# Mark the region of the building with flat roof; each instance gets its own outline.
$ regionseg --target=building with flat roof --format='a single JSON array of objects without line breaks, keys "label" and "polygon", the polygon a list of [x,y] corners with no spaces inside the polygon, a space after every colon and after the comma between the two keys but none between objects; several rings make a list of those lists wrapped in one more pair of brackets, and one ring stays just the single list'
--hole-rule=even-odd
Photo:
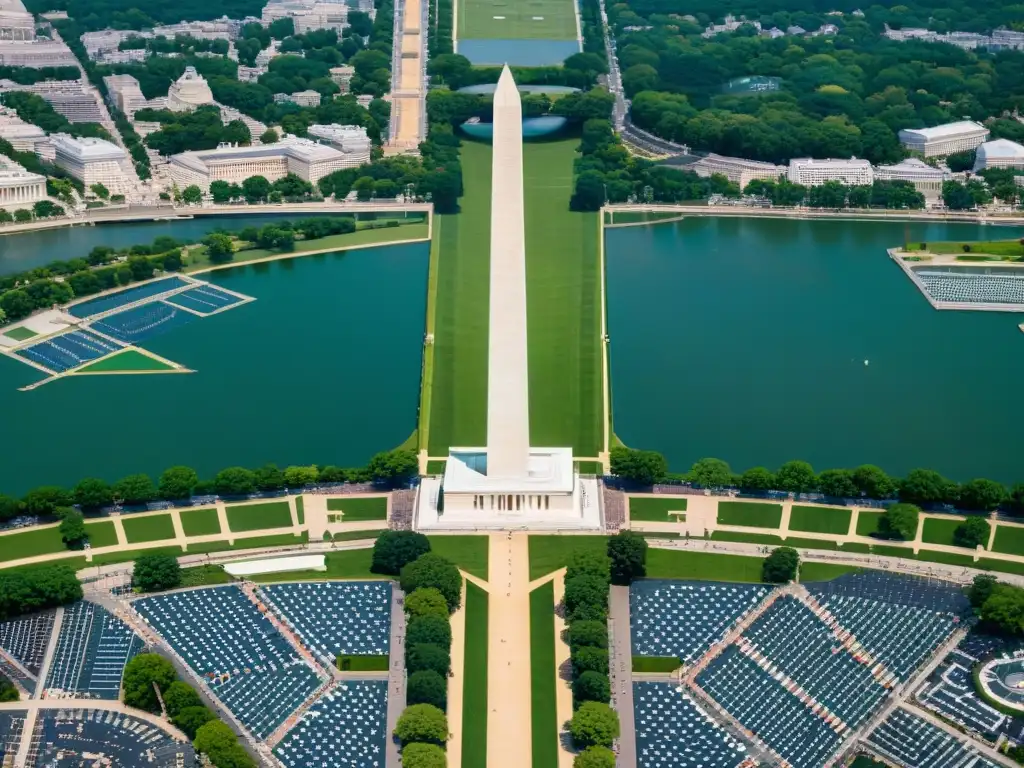
[{"label": "building with flat roof", "polygon": [[29,172],[22,166],[6,158],[0,158],[0,207],[7,208],[29,207],[33,203],[47,198],[46,185],[46,178],[39,174]]},{"label": "building with flat roof", "polygon": [[103,80],[107,90],[107,98],[111,105],[131,120],[137,110],[144,108],[147,104],[137,79],[130,75],[124,74],[106,75]]},{"label": "building with flat roof", "polygon": [[361,126],[335,124],[325,125],[317,124],[310,126],[307,130],[307,135],[315,140],[333,147],[346,156],[347,165],[356,166],[370,162],[372,145],[365,128]]},{"label": "building with flat roof", "polygon": [[1024,169],[1024,146],[1015,142],[1005,139],[997,139],[978,146],[974,168],[975,172],[992,168]]},{"label": "building with flat roof", "polygon": [[22,85],[9,80],[0,80],[0,97],[6,91],[26,91],[39,95],[51,105],[53,109],[73,123],[84,122],[102,122],[104,116],[100,104],[99,91],[79,80],[55,81],[43,81],[30,85]]},{"label": "building with flat roof", "polygon": [[350,10],[358,10],[369,14],[371,18],[376,14],[372,0],[356,0],[352,3],[336,2],[329,0],[269,0],[262,10],[261,21],[265,25],[282,18],[292,18],[296,33],[300,34],[319,29],[332,29],[340,33],[348,26],[348,14]]},{"label": "building with flat roof", "polygon": [[62,41],[40,38],[29,41],[15,40],[0,40],[0,65],[32,67],[36,68],[62,66],[77,66],[77,60],[69,48]]},{"label": "building with flat roof", "polygon": [[330,76],[332,81],[339,86],[343,94],[348,93],[350,89],[350,84],[355,72],[354,67],[350,66],[340,66],[329,69]]},{"label": "building with flat roof", "polygon": [[205,78],[192,66],[187,66],[181,77],[171,85],[168,92],[166,105],[168,109],[177,112],[195,111],[198,107],[214,103],[214,97]]},{"label": "building with flat roof", "polygon": [[13,149],[22,152],[32,152],[47,160],[52,160],[54,156],[54,151],[49,138],[43,129],[33,124],[23,121],[13,109],[0,107],[0,137],[10,143]]},{"label": "building with flat roof", "polygon": [[80,138],[61,133],[51,134],[55,150],[55,163],[88,187],[99,182],[112,191],[124,189],[130,182],[122,166],[127,160],[127,155],[122,148],[106,140],[88,137]]},{"label": "building with flat roof", "polygon": [[169,166],[171,178],[181,187],[195,184],[206,192],[213,181],[223,180],[232,183],[239,183],[252,176],[260,175],[272,182],[292,173],[314,184],[322,177],[349,165],[344,154],[335,148],[306,139],[286,135],[282,140],[274,144],[250,146],[222,145],[215,149],[186,152],[171,156]]},{"label": "building with flat roof", "polygon": [[934,200],[941,196],[943,182],[952,178],[951,173],[947,169],[932,167],[918,158],[908,158],[895,165],[882,165],[874,167],[874,176],[876,180],[885,181],[907,181],[913,183],[916,189],[924,195],[926,199]]},{"label": "building with flat roof", "polygon": [[843,159],[827,159],[797,158],[791,159],[787,173],[789,181],[807,186],[815,186],[831,181],[837,181],[845,185],[871,185],[873,180],[873,171],[869,161],[855,158]]},{"label": "building with flat roof", "polygon": [[315,107],[320,105],[321,101],[321,94],[314,90],[305,90],[288,94],[278,93],[273,96],[275,103],[293,103],[303,107]]},{"label": "building with flat roof", "polygon": [[786,167],[768,163],[718,155],[711,153],[685,169],[692,170],[699,176],[706,178],[716,174],[723,175],[730,181],[738,184],[741,190],[746,187],[749,182],[755,179],[775,180],[786,174]]},{"label": "building with flat roof", "polygon": [[959,121],[932,127],[917,129],[904,129],[899,132],[899,141],[911,151],[920,153],[925,157],[942,157],[952,154],[973,150],[987,140],[990,132],[985,126],[973,121]]}]

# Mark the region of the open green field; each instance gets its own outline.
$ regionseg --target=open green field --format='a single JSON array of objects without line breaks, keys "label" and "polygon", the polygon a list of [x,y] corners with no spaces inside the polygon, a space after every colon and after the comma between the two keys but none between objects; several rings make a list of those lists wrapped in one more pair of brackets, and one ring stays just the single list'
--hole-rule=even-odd
[{"label": "open green field", "polygon": [[300,494],[301,495],[296,496],[295,503],[297,520],[299,525],[303,525],[305,521],[304,508],[304,496]]},{"label": "open green field", "polygon": [[864,536],[869,536],[878,533],[881,520],[883,516],[883,512],[875,512],[859,510],[856,531],[857,535]]},{"label": "open green field", "polygon": [[992,547],[993,551],[1009,554],[1024,555],[1024,528],[998,524]]},{"label": "open green field", "polygon": [[227,539],[188,544],[188,554],[209,553],[232,550],[246,550],[270,547],[280,547],[301,545],[308,542],[308,533],[304,532],[300,537],[289,533],[272,535],[235,538],[233,544],[229,544]]},{"label": "open green field", "polygon": [[127,349],[79,369],[76,373],[102,373],[174,371],[173,366],[135,349]]},{"label": "open green field", "polygon": [[669,515],[670,511],[680,511],[685,512],[687,508],[687,498],[673,497],[666,498],[629,496],[629,520],[661,522],[674,522],[679,519],[679,515]]},{"label": "open green field", "polygon": [[780,546],[784,542],[779,535],[742,532],[722,531],[714,531],[709,538],[714,541],[725,541],[760,544],[775,546]]},{"label": "open green field", "polygon": [[387,519],[387,497],[382,496],[371,498],[332,498],[327,500],[327,511],[343,512],[342,522],[374,521]]},{"label": "open green field", "polygon": [[924,521],[922,533],[922,541],[926,543],[954,546],[953,533],[961,524],[963,520],[927,518]]},{"label": "open green field", "polygon": [[801,564],[799,577],[801,582],[824,581],[828,581],[839,577],[848,573],[856,572],[863,569],[851,566],[827,563],[806,562]]},{"label": "open green field", "polygon": [[487,724],[488,716],[487,697],[488,675],[488,615],[489,605],[487,593],[476,585],[466,582],[464,667],[462,753],[462,765],[466,768],[487,768]]},{"label": "open green field", "polygon": [[65,551],[65,547],[57,527],[38,529],[0,536],[0,561],[14,560]]},{"label": "open green field", "polygon": [[171,514],[161,514],[143,517],[126,516],[122,518],[127,543],[140,543],[170,539],[174,539],[175,535]]},{"label": "open green field", "polygon": [[4,331],[3,335],[16,341],[24,341],[33,338],[39,334],[23,326]]},{"label": "open green field", "polygon": [[142,555],[149,554],[155,554],[179,556],[184,554],[179,546],[167,546],[153,547],[134,550],[128,550],[95,555],[92,560],[88,565],[95,566],[99,566],[133,561]]},{"label": "open green field", "polygon": [[239,532],[275,528],[288,527],[292,525],[289,503],[285,501],[276,501],[263,503],[228,506],[226,511],[229,527],[232,532]]},{"label": "open green field", "polygon": [[674,657],[654,657],[638,656],[634,655],[632,658],[632,671],[640,673],[668,673],[672,672],[680,667],[681,663],[679,659]]},{"label": "open green field", "polygon": [[208,586],[231,583],[234,579],[219,565],[201,565],[182,569],[182,587],[189,587]]},{"label": "open green field", "polygon": [[196,536],[209,535],[221,533],[220,525],[216,508],[184,510],[179,512],[185,536]]},{"label": "open green field", "polygon": [[532,768],[558,768],[558,730],[556,697],[555,638],[554,615],[554,590],[552,580],[530,592],[530,648],[532,707],[531,716],[532,738]]},{"label": "open green field", "polygon": [[458,39],[537,39],[572,40],[577,38],[574,2],[569,0],[487,0],[458,0]]},{"label": "open green field", "polygon": [[113,521],[100,521],[85,524],[86,531],[89,539],[89,543],[92,548],[99,548],[103,547],[114,546],[118,543],[115,527]]},{"label": "open green field", "polygon": [[836,508],[793,505],[789,527],[791,531],[799,531],[845,535],[849,529],[849,524],[852,513],[850,509],[835,507]]},{"label": "open green field", "polygon": [[489,550],[488,537],[484,535],[441,535],[428,537],[431,547],[431,551],[450,561],[463,570],[483,580],[488,579]]},{"label": "open green field", "polygon": [[763,558],[687,551],[649,548],[647,558],[647,576],[651,578],[669,578],[760,583]]},{"label": "open green field", "polygon": [[573,535],[569,536],[551,535],[531,535],[529,539],[530,579],[534,580],[568,565],[570,558],[575,552],[586,551],[607,552],[607,537],[598,535]]},{"label": "open green field", "polygon": [[781,504],[744,501],[720,501],[718,507],[717,522],[722,525],[729,525],[771,528],[779,528],[782,515],[782,508]]},{"label": "open green field", "polygon": [[389,670],[389,656],[385,655],[341,655],[336,658],[336,665],[338,669],[342,671],[361,672],[383,672]]},{"label": "open green field", "polygon": [[[907,251],[924,251],[936,254],[987,254],[1014,259],[1024,258],[1024,244],[1016,240],[972,241],[958,241],[928,242],[923,244],[919,242],[909,243],[907,247]],[[964,245],[969,247],[969,251],[964,251]]]}]

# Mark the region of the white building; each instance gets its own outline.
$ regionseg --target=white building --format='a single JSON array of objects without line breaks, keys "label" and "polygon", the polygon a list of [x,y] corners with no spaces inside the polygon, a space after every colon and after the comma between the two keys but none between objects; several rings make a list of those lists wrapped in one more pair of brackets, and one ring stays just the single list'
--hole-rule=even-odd
[{"label": "white building", "polygon": [[115,144],[99,138],[78,138],[62,133],[56,133],[51,136],[55,149],[55,163],[80,181],[87,187],[99,182],[112,191],[125,189],[130,182],[123,168],[128,159],[124,150]]},{"label": "white building", "polygon": [[130,75],[124,74],[107,75],[103,79],[106,86],[109,101],[113,107],[125,115],[130,121],[133,117],[135,112],[147,106],[146,101],[137,79]]},{"label": "white building", "polygon": [[315,107],[320,105],[321,101],[321,94],[313,90],[306,90],[289,94],[274,94],[274,99],[275,103],[293,103],[303,107]]},{"label": "white building", "polygon": [[347,166],[357,166],[370,162],[372,145],[365,128],[361,126],[335,124],[325,125],[316,124],[309,127],[306,132],[310,137],[322,143],[328,144],[345,155]]},{"label": "white building", "polygon": [[907,181],[913,183],[916,189],[928,199],[936,199],[941,197],[942,185],[944,181],[951,179],[951,174],[948,169],[936,168],[916,158],[906,159],[895,165],[882,165],[874,167],[874,176],[876,180],[885,181]]},{"label": "white building", "polygon": [[873,180],[873,171],[869,161],[854,158],[846,159],[824,159],[798,158],[789,160],[788,177],[789,181],[807,186],[815,186],[831,181],[837,181],[845,185],[871,185]]},{"label": "white building", "polygon": [[375,13],[372,0],[358,0],[350,4],[328,0],[269,0],[262,10],[261,21],[265,25],[282,18],[292,18],[296,33],[300,34],[319,29],[333,29],[339,33],[348,26],[348,14],[350,10],[357,10],[367,13],[372,17]]},{"label": "white building", "polygon": [[340,66],[329,69],[331,80],[340,87],[342,94],[348,93],[350,89],[350,84],[355,72],[354,67],[350,66]]},{"label": "white building", "polygon": [[16,151],[34,153],[46,160],[52,160],[54,156],[54,151],[51,141],[43,129],[33,124],[25,122],[19,118],[14,110],[0,107],[0,138],[9,142]]},{"label": "white building", "polygon": [[974,168],[975,172],[992,168],[1007,168],[1024,169],[1024,146],[1006,139],[997,139],[978,146]]},{"label": "white building", "polygon": [[942,157],[960,152],[973,150],[987,140],[990,132],[982,125],[973,121],[959,121],[928,128],[914,129],[906,129],[899,131],[899,141],[910,150],[920,153],[925,157]]},{"label": "white building", "polygon": [[705,38],[711,38],[722,33],[729,33],[734,32],[742,26],[746,24],[750,25],[759,33],[763,30],[759,21],[748,21],[743,17],[737,20],[733,15],[726,15],[724,19],[724,23],[720,25],[714,24],[710,24],[701,35]]},{"label": "white building", "polygon": [[35,39],[35,22],[32,14],[27,11],[21,0],[0,0],[0,40],[7,41],[31,41]]},{"label": "white building", "polygon": [[741,190],[746,187],[749,182],[755,179],[774,180],[786,174],[786,168],[769,163],[724,156],[712,153],[689,166],[686,170],[692,170],[699,176],[706,178],[716,174],[724,175],[730,181],[738,184]]},{"label": "white building", "polygon": [[60,66],[77,66],[77,60],[69,48],[62,41],[41,38],[30,41],[8,40],[0,40],[0,65],[11,66],[21,66],[38,68]]},{"label": "white building", "polygon": [[78,80],[58,81],[43,81],[30,85],[22,85],[9,80],[0,80],[0,94],[9,91],[25,91],[37,94],[49,103],[57,112],[65,117],[71,122],[102,122],[103,118],[98,90]]},{"label": "white building", "polygon": [[170,86],[167,97],[167,108],[176,112],[193,111],[201,106],[213,104],[214,100],[212,92],[205,78],[200,75],[193,66],[187,66],[181,77]]},{"label": "white building", "polygon": [[206,192],[213,181],[223,180],[232,183],[239,183],[252,176],[263,176],[272,182],[292,173],[314,184],[322,177],[349,165],[345,155],[334,148],[306,139],[288,136],[273,144],[249,146],[222,145],[215,149],[186,152],[171,156],[169,166],[171,178],[181,187],[195,184]]},{"label": "white building", "polygon": [[237,72],[237,79],[241,82],[256,82],[260,76],[267,71],[266,67],[261,67],[257,66],[251,67],[239,64]]},{"label": "white building", "polygon": [[22,166],[5,158],[0,158],[0,207],[11,207],[15,208],[26,207],[47,197],[46,186],[46,178],[41,175],[29,172]]}]

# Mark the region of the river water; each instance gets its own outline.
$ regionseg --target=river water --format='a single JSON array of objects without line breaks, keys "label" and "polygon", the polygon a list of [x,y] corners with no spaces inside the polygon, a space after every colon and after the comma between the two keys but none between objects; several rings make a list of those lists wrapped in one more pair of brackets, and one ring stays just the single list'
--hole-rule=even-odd
[{"label": "river water", "polygon": [[629,446],[662,451],[675,471],[684,471],[699,457],[725,458],[736,472],[759,464],[773,469],[790,458],[808,460],[818,469],[874,463],[897,475],[915,467],[930,467],[960,481],[980,476],[1007,482],[1024,481],[1020,439],[1024,431],[1024,410],[1015,401],[1024,384],[1024,336],[1017,327],[1024,314],[935,311],[887,255],[886,249],[910,240],[1020,238],[1022,229],[949,224],[714,218],[692,218],[676,223],[606,231],[609,328],[615,433]]}]

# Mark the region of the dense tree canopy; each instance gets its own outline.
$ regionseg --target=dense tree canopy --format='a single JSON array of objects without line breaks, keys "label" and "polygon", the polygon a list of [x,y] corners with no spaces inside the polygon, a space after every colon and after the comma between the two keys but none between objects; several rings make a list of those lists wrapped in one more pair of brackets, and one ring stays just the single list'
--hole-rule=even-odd
[{"label": "dense tree canopy", "polygon": [[764,561],[762,569],[762,581],[769,583],[785,583],[796,578],[799,568],[799,553],[791,547],[778,547],[772,551]]},{"label": "dense tree canopy", "polygon": [[667,464],[663,456],[656,452],[630,449],[621,446],[612,449],[610,453],[611,472],[615,475],[641,484],[648,485],[662,480],[667,473]]},{"label": "dense tree canopy", "polygon": [[50,607],[67,604],[82,599],[82,589],[73,569],[67,565],[54,564],[0,572],[0,620],[5,620],[19,615],[31,613]]},{"label": "dense tree canopy", "polygon": [[375,573],[391,575],[398,575],[405,566],[430,551],[430,543],[426,536],[421,533],[410,531],[396,531],[388,530],[379,534],[374,544],[371,571]]},{"label": "dense tree canopy", "polygon": [[162,691],[167,690],[176,679],[176,673],[170,661],[154,653],[144,653],[136,656],[125,666],[122,682],[124,693],[124,702],[128,706],[156,713],[161,711],[154,684]]},{"label": "dense tree canopy", "polygon": [[155,553],[141,554],[134,562],[132,581],[133,586],[145,592],[157,591],[176,588],[181,584],[181,569],[177,559],[174,555]]},{"label": "dense tree canopy", "polygon": [[424,587],[432,587],[441,592],[453,612],[460,606],[462,579],[456,566],[441,556],[431,552],[427,552],[401,568],[400,581],[403,591],[409,593],[416,589]]},{"label": "dense tree canopy", "polygon": [[627,585],[646,575],[646,561],[648,546],[646,541],[643,537],[628,530],[623,530],[608,539],[607,552],[611,562],[610,578],[612,583],[619,585]]},{"label": "dense tree canopy", "polygon": [[404,710],[397,723],[394,731],[395,735],[404,746],[413,743],[427,743],[442,746],[446,743],[448,736],[448,725],[446,716],[442,710],[429,704],[414,704]]},{"label": "dense tree canopy", "polygon": [[595,746],[610,748],[620,732],[618,716],[607,704],[591,701],[583,703],[575,712],[569,725],[569,730],[575,746],[579,749]]},{"label": "dense tree canopy", "polygon": [[920,514],[920,510],[916,505],[908,503],[898,503],[888,507],[880,520],[879,533],[886,537],[908,541],[915,539]]}]

